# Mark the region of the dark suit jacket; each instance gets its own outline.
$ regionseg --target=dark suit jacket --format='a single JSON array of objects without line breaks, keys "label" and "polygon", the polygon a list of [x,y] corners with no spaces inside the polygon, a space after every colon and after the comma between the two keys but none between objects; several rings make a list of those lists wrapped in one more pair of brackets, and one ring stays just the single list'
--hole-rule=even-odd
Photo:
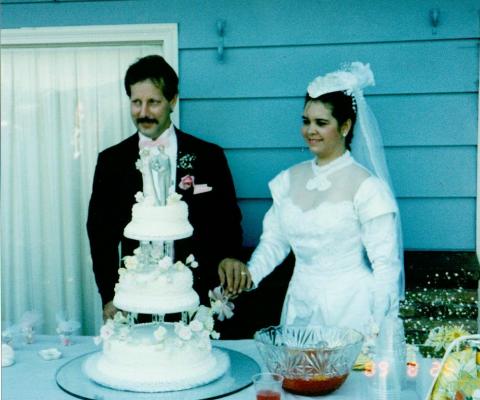
[{"label": "dark suit jacket", "polygon": [[[202,303],[207,304],[207,291],[218,285],[217,265],[225,257],[239,257],[242,243],[241,214],[237,203],[232,177],[223,151],[219,146],[199,139],[176,129],[178,143],[176,185],[175,189],[188,205],[190,222],[194,228],[193,237],[175,241],[175,259],[184,262],[189,254],[193,254],[200,265],[194,271],[194,288],[200,296]],[[119,243],[121,257],[132,254],[139,242],[123,237],[123,230],[131,218],[131,210],[135,200],[134,196],[138,191],[142,191],[142,177],[140,171],[134,166],[139,157],[138,134],[136,133],[118,144],[106,149],[99,154],[93,182],[93,187],[89,207],[87,227],[96,282],[104,305],[113,299],[115,285],[118,280],[119,258]],[[181,178],[186,175],[194,176],[196,184],[207,184],[214,189],[209,192],[193,195],[193,188],[182,190],[178,185]],[[178,163],[185,156],[194,156],[191,166],[186,163]]]}]

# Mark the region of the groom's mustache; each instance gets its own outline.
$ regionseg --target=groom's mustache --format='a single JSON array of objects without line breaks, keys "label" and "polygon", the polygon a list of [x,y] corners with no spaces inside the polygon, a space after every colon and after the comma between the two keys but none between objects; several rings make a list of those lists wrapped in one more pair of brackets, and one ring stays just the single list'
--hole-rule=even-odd
[{"label": "groom's mustache", "polygon": [[158,120],[151,118],[153,119],[146,117],[142,117],[144,118],[139,118],[137,119],[137,123],[158,123]]}]

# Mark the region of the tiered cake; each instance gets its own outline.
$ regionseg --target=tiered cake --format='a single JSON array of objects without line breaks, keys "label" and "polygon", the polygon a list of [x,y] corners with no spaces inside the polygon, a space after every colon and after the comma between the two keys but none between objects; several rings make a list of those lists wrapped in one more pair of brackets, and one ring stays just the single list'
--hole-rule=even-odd
[{"label": "tiered cake", "polygon": [[[228,355],[217,349],[212,349],[210,337],[219,338],[214,329],[213,312],[209,307],[199,306],[199,297],[192,287],[194,279],[190,268],[197,268],[197,263],[192,255],[183,262],[173,262],[173,240],[190,236],[193,230],[188,221],[188,208],[177,193],[168,195],[170,172],[168,159],[159,148],[146,148],[141,151],[137,167],[142,173],[144,190],[136,195],[137,202],[132,208],[132,220],[125,228],[124,235],[129,238],[139,240],[141,244],[132,255],[124,258],[124,268],[119,269],[119,281],[115,288],[114,305],[125,313],[118,312],[114,319],[107,320],[96,339],[97,343],[103,342],[103,350],[87,359],[84,368],[88,376],[96,382],[116,389],[146,392],[181,390],[204,384],[220,377],[229,367]],[[144,324],[135,323],[137,313],[152,314],[152,322]],[[164,316],[171,313],[182,313],[182,320],[171,324],[164,321]]]}]

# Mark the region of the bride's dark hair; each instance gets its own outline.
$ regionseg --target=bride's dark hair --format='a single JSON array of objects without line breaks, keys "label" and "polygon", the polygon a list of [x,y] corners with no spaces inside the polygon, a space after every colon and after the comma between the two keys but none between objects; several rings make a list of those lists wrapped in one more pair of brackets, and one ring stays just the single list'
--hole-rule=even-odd
[{"label": "bride's dark hair", "polygon": [[329,108],[339,127],[345,123],[349,118],[351,121],[351,126],[350,130],[345,138],[345,146],[347,150],[351,150],[350,145],[353,138],[354,128],[356,120],[356,105],[354,97],[342,91],[328,92],[316,98],[312,98],[306,93],[304,106],[310,101],[318,101],[323,103]]}]

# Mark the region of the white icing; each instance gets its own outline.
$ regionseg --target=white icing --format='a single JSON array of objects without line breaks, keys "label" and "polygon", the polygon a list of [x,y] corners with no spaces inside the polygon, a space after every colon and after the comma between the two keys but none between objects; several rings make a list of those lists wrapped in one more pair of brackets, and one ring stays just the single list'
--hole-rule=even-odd
[{"label": "white icing", "polygon": [[195,374],[186,379],[180,374],[170,380],[166,380],[161,376],[157,376],[150,380],[144,379],[139,375],[134,375],[134,379],[126,378],[120,379],[106,369],[104,364],[101,369],[97,366],[102,363],[98,362],[102,357],[102,353],[95,353],[87,359],[83,367],[85,372],[89,378],[98,383],[115,389],[132,391],[137,392],[154,392],[175,391],[187,389],[205,384],[221,377],[230,368],[230,361],[228,356],[224,351],[217,349],[213,349],[212,356],[215,360],[215,366],[207,369],[203,368],[197,369]]},{"label": "white icing", "polygon": [[123,269],[115,289],[114,305],[121,310],[138,313],[155,314],[165,314],[186,311],[195,309],[199,303],[199,299],[198,294],[192,289],[193,281],[193,275],[189,268],[184,267],[180,270],[170,270],[164,273],[160,273],[158,269],[145,272],[139,272]]},{"label": "white icing", "polygon": [[[130,386],[142,385],[148,388],[150,384],[166,383],[169,391],[200,384],[215,379],[224,373],[228,367],[228,362],[223,361],[220,367],[217,361],[218,357],[212,351],[210,337],[204,331],[192,332],[188,339],[182,340],[179,336],[179,331],[188,327],[183,324],[163,323],[159,325],[154,323],[136,325],[131,328],[126,338],[113,334],[103,341],[103,352],[96,358],[94,368],[98,375],[119,381]],[[156,333],[160,328],[164,330],[160,341]]]},{"label": "white icing", "polygon": [[182,201],[178,201],[162,206],[151,205],[147,200],[133,205],[132,212],[132,221],[124,228],[124,235],[129,238],[139,240],[172,240],[179,239],[191,236],[193,232],[193,228],[188,220],[188,207],[186,203]]}]

